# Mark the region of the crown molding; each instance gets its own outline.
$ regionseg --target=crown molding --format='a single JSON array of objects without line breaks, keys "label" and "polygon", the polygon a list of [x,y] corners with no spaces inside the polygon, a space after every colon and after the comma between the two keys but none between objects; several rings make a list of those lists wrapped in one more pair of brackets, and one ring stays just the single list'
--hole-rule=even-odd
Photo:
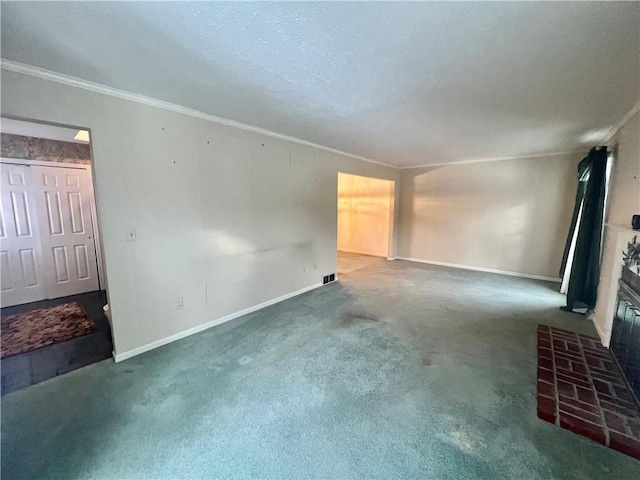
[{"label": "crown molding", "polygon": [[1,58],[0,59],[0,69],[39,78],[109,96],[130,101],[196,118],[282,140],[322,150],[343,156],[389,168],[397,169],[398,167],[393,165],[361,156],[301,139],[211,114],[190,108],[118,89],[104,85],[37,67]]},{"label": "crown molding", "polygon": [[605,136],[603,142],[609,144],[614,136],[621,130],[624,126],[634,115],[640,111],[640,102],[639,102],[629,110],[616,125],[613,126]]},{"label": "crown molding", "polygon": [[[397,166],[294,137],[211,114],[190,108],[118,89],[101,84],[22,63],[0,58],[0,68],[12,72],[39,78],[109,96],[169,111],[266,136],[310,147],[388,168],[403,170],[434,167],[491,162],[555,156],[564,154],[585,153],[589,149],[584,149],[518,156],[511,156],[473,159],[447,162],[405,166]],[[608,132],[603,143],[608,143],[611,139],[624,125],[628,120],[640,110],[640,101]]]},{"label": "crown molding", "polygon": [[457,165],[467,164],[484,163],[513,160],[551,157],[560,155],[579,154],[583,154],[588,152],[589,148],[572,150],[538,154],[531,154],[519,156],[496,157],[464,160],[458,161],[426,164],[411,166],[396,167],[402,170],[406,170],[422,168],[437,167]]}]

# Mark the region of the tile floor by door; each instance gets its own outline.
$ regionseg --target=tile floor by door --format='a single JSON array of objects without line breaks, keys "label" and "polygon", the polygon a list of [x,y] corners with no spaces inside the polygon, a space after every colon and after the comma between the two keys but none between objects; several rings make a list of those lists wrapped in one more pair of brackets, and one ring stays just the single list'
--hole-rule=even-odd
[{"label": "tile floor by door", "polygon": [[106,291],[97,291],[88,293],[4,308],[0,312],[2,316],[15,314],[72,302],[79,302],[94,322],[97,328],[97,332],[20,354],[8,357],[0,360],[1,386],[3,395],[7,393],[27,387],[96,362],[104,360],[111,357],[113,348],[110,327],[102,309],[106,302]]},{"label": "tile floor by door", "polygon": [[541,323],[595,336],[594,327],[582,316],[558,310],[564,300],[552,283],[396,261],[380,261],[341,275],[336,282],[123,362],[103,361],[2,397],[2,478],[285,478],[584,479],[640,479],[640,461],[536,418],[537,325]]}]

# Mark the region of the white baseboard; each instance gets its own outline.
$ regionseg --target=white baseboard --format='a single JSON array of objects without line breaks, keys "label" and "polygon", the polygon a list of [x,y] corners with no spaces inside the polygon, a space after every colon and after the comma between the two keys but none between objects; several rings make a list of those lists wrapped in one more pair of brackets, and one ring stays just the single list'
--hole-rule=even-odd
[{"label": "white baseboard", "polygon": [[396,259],[401,260],[435,265],[468,270],[499,274],[504,275],[525,278],[548,281],[560,283],[561,279],[557,277],[551,277],[508,271],[465,265],[443,262],[398,256]]},{"label": "white baseboard", "polygon": [[154,349],[200,332],[250,313],[291,298],[323,286],[322,282],[293,292],[228,315],[183,331],[120,354],[113,353],[115,362],[120,362]]},{"label": "white baseboard", "polygon": [[387,257],[386,259],[389,261],[393,261],[397,259],[399,259],[399,257]]},{"label": "white baseboard", "polygon": [[381,255],[378,253],[363,251],[354,250],[346,249],[338,249],[338,252],[349,253],[364,255],[369,256],[382,257],[386,257],[386,255]]}]

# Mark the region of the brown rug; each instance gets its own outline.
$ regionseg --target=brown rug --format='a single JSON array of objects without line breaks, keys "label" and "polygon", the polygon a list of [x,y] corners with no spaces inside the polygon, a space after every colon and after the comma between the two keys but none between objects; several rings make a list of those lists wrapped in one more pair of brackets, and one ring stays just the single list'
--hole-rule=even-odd
[{"label": "brown rug", "polygon": [[81,304],[75,302],[8,316],[1,318],[1,334],[0,359],[34,350],[89,334],[98,331],[93,321],[87,314]]}]

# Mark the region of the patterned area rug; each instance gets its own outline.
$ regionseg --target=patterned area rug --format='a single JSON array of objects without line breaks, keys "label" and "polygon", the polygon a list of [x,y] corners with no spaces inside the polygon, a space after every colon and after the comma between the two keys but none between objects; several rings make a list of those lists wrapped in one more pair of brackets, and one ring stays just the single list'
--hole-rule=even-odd
[{"label": "patterned area rug", "polygon": [[77,301],[60,305],[7,316],[1,319],[1,336],[0,359],[34,350],[95,332],[97,328],[82,306]]},{"label": "patterned area rug", "polygon": [[538,325],[538,359],[537,408],[538,417],[636,458],[640,459],[640,409],[632,392],[610,351],[602,346],[597,338],[543,325]]}]

